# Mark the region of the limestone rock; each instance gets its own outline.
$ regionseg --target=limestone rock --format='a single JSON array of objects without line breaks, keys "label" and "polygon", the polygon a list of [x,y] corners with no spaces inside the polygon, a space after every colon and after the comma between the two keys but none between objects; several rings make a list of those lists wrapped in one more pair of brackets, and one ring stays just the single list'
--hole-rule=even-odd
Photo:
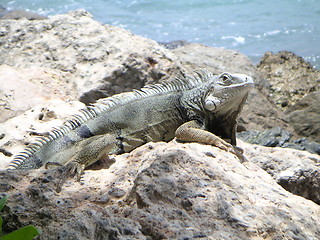
[{"label": "limestone rock", "polygon": [[39,14],[24,10],[18,10],[20,9],[12,10],[7,10],[3,8],[2,9],[0,5],[0,20],[5,19],[15,19],[15,20],[24,18],[30,20],[40,20],[47,19],[47,17]]},{"label": "limestone rock", "polygon": [[282,51],[276,54],[269,52],[264,55],[257,67],[262,74],[263,77],[269,81],[270,85],[270,92],[269,97],[276,103],[278,107],[286,109],[289,106],[293,105],[308,93],[313,92],[320,89],[320,71],[316,70],[310,64],[300,57],[291,52],[286,51]]},{"label": "limestone rock", "polygon": [[73,114],[79,113],[77,112],[86,105],[77,101],[64,102],[63,100],[53,99],[51,100],[47,100],[18,116],[10,119],[0,125],[0,169],[4,169],[12,159],[12,157],[22,151],[28,143],[34,142],[36,137],[50,130],[54,127],[61,126],[65,120]]},{"label": "limestone rock", "polygon": [[320,204],[320,172],[319,170],[320,156],[303,151],[285,148],[281,149],[277,147],[273,148],[263,147],[256,145],[243,144],[240,140],[240,147],[245,148],[246,155],[251,162],[255,163],[270,174],[277,182],[287,190],[293,193],[304,197]]},{"label": "limestone rock", "polygon": [[6,65],[0,65],[0,123],[5,121],[26,111],[35,106],[47,101],[54,99],[59,99],[67,102],[76,99],[78,94],[75,88],[75,84],[71,79],[71,74],[53,69],[42,67],[33,66],[25,67],[14,67]]},{"label": "limestone rock", "polygon": [[39,21],[15,20],[6,20],[0,21],[0,65],[5,64],[16,67],[25,68],[38,66],[72,74],[72,80],[76,87],[79,99],[86,104],[92,102],[100,98],[124,91],[128,91],[134,88],[141,88],[144,84],[153,83],[167,79],[172,76],[177,76],[180,72],[180,67],[174,55],[155,42],[151,40],[135,35],[130,32],[120,28],[102,24],[92,19],[90,14],[82,10],[78,10],[68,14],[53,16],[52,18]]},{"label": "limestone rock", "polygon": [[[71,180],[67,182],[60,193],[54,192],[55,184],[59,179],[60,174],[58,170],[43,170],[0,172],[1,183],[0,190],[10,195],[6,209],[2,214],[5,222],[4,230],[9,231],[28,224],[32,224],[41,229],[40,239],[194,239],[319,239],[320,207],[312,202],[288,192],[278,184],[264,171],[252,162],[241,164],[237,158],[231,154],[213,147],[195,143],[183,144],[174,142],[168,143],[150,143],[139,148],[128,154],[115,156],[116,161],[109,169],[87,170],[84,176],[82,185]],[[276,148],[272,149],[241,143],[250,161],[264,161],[270,158],[280,163],[288,160],[288,151]],[[301,151],[291,150],[289,160],[298,157],[302,160],[314,162],[320,159]]]}]

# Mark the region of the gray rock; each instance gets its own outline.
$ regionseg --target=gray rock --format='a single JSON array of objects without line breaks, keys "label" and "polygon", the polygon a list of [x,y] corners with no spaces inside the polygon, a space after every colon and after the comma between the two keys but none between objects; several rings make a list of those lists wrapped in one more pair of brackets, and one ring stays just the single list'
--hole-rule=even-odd
[{"label": "gray rock", "polygon": [[238,137],[244,141],[250,143],[268,147],[276,147],[291,148],[299,150],[305,150],[311,153],[320,154],[320,143],[310,141],[306,138],[302,138],[294,140],[291,139],[292,134],[278,126],[271,129],[268,129],[262,132],[255,130],[250,130],[237,133],[237,137]]},{"label": "gray rock", "polygon": [[[320,143],[320,91],[314,91],[316,92],[309,93],[295,104],[289,107],[285,112],[286,116],[286,120],[292,125],[297,133],[301,136],[307,137],[309,139]],[[320,82],[320,75],[319,80]]]},{"label": "gray rock", "polygon": [[242,132],[237,135],[238,137],[247,142],[264,146],[271,147],[282,146],[290,140],[291,136],[291,134],[283,129],[279,127],[275,127],[262,132],[260,132],[255,130]]},{"label": "gray rock", "polygon": [[175,40],[177,41],[165,42],[159,42],[159,44],[163,46],[167,49],[172,49],[170,50],[175,49],[190,44],[190,43],[184,40]]},{"label": "gray rock", "polygon": [[20,19],[35,20],[40,20],[47,19],[47,17],[42,15],[24,10],[12,10],[8,11],[3,8],[0,11],[0,20],[8,19],[12,19],[16,20]]},{"label": "gray rock", "polygon": [[[319,239],[319,206],[312,202],[291,194],[279,185],[264,171],[253,163],[240,164],[238,159],[231,154],[213,147],[195,143],[187,144],[172,142],[170,143],[150,143],[135,150],[132,153],[116,156],[116,161],[109,169],[87,170],[83,178],[82,185],[68,180],[61,193],[55,193],[55,184],[59,179],[60,172],[39,170],[24,172],[0,172],[0,177],[6,186],[0,185],[0,191],[5,191],[10,195],[6,210],[2,215],[5,219],[4,230],[8,231],[27,224],[32,224],[41,229],[40,239],[195,239],[284,239]],[[271,160],[284,161],[297,161],[292,157],[299,157],[301,163],[310,161],[310,154],[294,150],[267,148],[241,143],[250,161],[254,161],[257,153],[261,162]],[[112,194],[121,190],[122,195]],[[314,160],[320,161],[319,157]]]}]

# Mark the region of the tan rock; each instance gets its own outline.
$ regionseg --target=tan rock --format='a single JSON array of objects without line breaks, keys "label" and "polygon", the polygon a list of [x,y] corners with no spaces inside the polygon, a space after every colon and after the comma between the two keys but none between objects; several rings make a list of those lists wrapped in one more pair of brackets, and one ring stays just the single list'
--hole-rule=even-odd
[{"label": "tan rock", "polygon": [[317,70],[310,64],[300,57],[291,52],[285,51],[281,51],[281,52],[274,54],[270,52],[266,53],[257,66],[263,77],[269,81],[270,85],[270,92],[269,96],[276,104],[280,108],[286,109],[289,106],[293,105],[309,92],[312,92],[320,89],[320,71]]},{"label": "tan rock", "polygon": [[[169,143],[150,143],[139,148],[130,153],[115,157],[115,163],[108,169],[86,171],[82,185],[69,180],[60,194],[54,192],[55,184],[59,179],[61,172],[37,170],[22,172],[0,172],[2,182],[0,189],[10,195],[7,211],[2,215],[8,220],[3,229],[29,224],[33,224],[43,230],[40,239],[95,239],[99,238],[128,239],[183,239],[187,238],[214,239],[319,239],[320,207],[313,202],[288,192],[283,188],[268,174],[252,162],[241,164],[235,156],[217,148],[195,143],[185,144],[173,142]],[[278,148],[274,149],[250,145],[242,144],[250,161],[257,157],[261,160],[268,158],[271,151],[273,160],[284,161],[288,158],[287,151]],[[293,156],[310,161],[310,155],[301,151],[289,150],[293,155],[288,159],[294,161]]]},{"label": "tan rock", "polygon": [[52,18],[39,21],[31,21],[21,20],[17,21],[9,20],[0,21],[1,44],[0,55],[0,63],[21,68],[26,68],[38,66],[72,74],[71,84],[75,84],[79,99],[85,103],[93,102],[99,98],[135,88],[141,88],[144,84],[152,83],[167,79],[180,73],[180,66],[175,56],[152,40],[135,35],[130,32],[120,28],[102,24],[92,19],[90,14],[82,10],[78,10],[68,14],[53,16]]},{"label": "tan rock", "polygon": [[49,131],[54,127],[61,126],[66,119],[72,114],[78,113],[79,109],[84,108],[84,104],[77,101],[67,102],[58,99],[52,100],[47,100],[18,116],[10,119],[0,125],[0,169],[7,167],[13,156],[24,150],[25,146],[31,142],[34,142],[37,137]]},{"label": "tan rock", "polygon": [[201,68],[205,68],[214,73],[215,74],[220,74],[224,72],[241,73],[247,74],[258,80],[259,76],[257,75],[259,74],[257,70],[249,59],[244,55],[237,51],[220,48],[209,47],[204,45],[195,43],[191,43],[173,50],[172,51],[179,59],[185,68],[191,73],[195,70]]},{"label": "tan rock", "polygon": [[68,101],[76,99],[77,95],[75,88],[75,83],[69,83],[71,74],[48,68],[32,66],[27,68],[19,67],[14,67],[6,65],[0,65],[0,122],[3,122],[26,111],[35,106],[53,99],[58,99]]}]

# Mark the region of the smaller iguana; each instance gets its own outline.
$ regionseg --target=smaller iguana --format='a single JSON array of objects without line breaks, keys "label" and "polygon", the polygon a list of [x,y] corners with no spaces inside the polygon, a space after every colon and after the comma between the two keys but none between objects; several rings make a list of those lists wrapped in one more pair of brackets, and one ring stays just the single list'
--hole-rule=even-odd
[{"label": "smaller iguana", "polygon": [[107,155],[128,152],[150,141],[169,141],[175,137],[182,141],[194,141],[213,145],[237,155],[243,162],[244,158],[241,151],[236,147],[236,124],[237,118],[249,92],[254,87],[253,79],[246,75],[224,73],[220,75],[214,75],[203,69],[197,72],[191,77],[187,77],[145,87],[140,90],[119,94],[100,100],[95,104],[84,109],[61,127],[54,129],[30,145],[21,153],[15,156],[9,168],[18,169],[31,169],[50,164],[57,165],[66,165],[68,174],[80,176],[85,168]]}]

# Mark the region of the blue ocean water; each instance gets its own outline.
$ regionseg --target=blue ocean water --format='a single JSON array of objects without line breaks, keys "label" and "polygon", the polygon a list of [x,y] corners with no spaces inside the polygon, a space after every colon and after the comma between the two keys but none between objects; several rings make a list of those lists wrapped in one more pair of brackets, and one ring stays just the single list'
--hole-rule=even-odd
[{"label": "blue ocean water", "polygon": [[167,42],[177,40],[184,40],[201,43],[212,46],[238,50],[247,55],[256,63],[266,51],[277,52],[283,50],[290,50],[303,57],[313,65],[320,70],[320,0],[204,0],[93,0],[0,0],[0,5],[10,9],[28,9],[48,16],[67,12],[79,8],[85,9],[91,13],[95,19],[101,22],[122,27],[140,35],[162,42]]}]

